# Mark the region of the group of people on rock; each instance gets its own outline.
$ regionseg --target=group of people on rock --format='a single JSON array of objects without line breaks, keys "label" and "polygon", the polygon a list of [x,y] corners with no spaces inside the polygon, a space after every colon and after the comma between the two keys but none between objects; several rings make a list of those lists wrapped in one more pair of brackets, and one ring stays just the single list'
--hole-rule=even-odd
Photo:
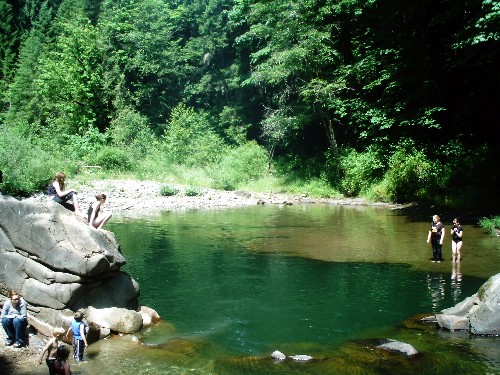
[{"label": "group of people on rock", "polygon": [[[67,331],[62,328],[55,328],[53,331],[53,337],[48,341],[40,355],[38,363],[41,364],[44,356],[46,355],[45,361],[48,367],[50,375],[71,375],[70,365],[68,359],[70,352],[70,348],[62,342],[64,333],[67,340],[72,332],[73,358],[78,362],[83,360],[84,351],[88,344],[86,338],[88,328],[87,324],[83,321],[84,315],[80,310],[75,312],[73,321]],[[6,346],[13,346],[16,348],[21,348],[27,345],[27,310],[26,303],[16,290],[9,291],[9,299],[4,304],[1,314],[2,325],[7,335]]]},{"label": "group of people on rock", "polygon": [[[50,199],[85,218],[85,214],[80,210],[77,193],[76,189],[65,189],[65,181],[66,177],[63,172],[57,172],[54,177],[48,188],[48,194]],[[107,196],[103,193],[99,193],[95,196],[96,201],[89,206],[86,216],[91,227],[99,229],[102,229],[112,216],[112,213],[101,213],[101,209],[106,201]]]},{"label": "group of people on rock", "polygon": [[[63,328],[54,328],[53,337],[48,341],[40,355],[39,364],[43,363],[42,359],[46,354],[46,362],[50,375],[71,375],[69,360],[70,348],[62,342],[63,334],[67,340],[72,332],[73,356],[76,361],[83,361],[84,349],[88,346],[86,336],[88,328],[84,320],[82,311],[77,311],[74,316],[74,320],[66,332]],[[106,201],[106,195],[100,192],[95,196],[96,200],[89,206],[86,217],[80,208],[76,189],[66,189],[65,183],[66,175],[62,172],[57,172],[48,187],[48,194],[50,199],[81,216],[87,218],[89,226],[101,230],[113,215],[109,213],[102,213],[101,210]],[[27,306],[25,301],[16,290],[9,291],[8,299],[4,302],[1,314],[2,326],[7,336],[5,346],[12,346],[16,348],[21,348],[27,345],[28,331]]]},{"label": "group of people on rock", "polygon": [[[445,227],[438,215],[434,215],[432,218],[432,222],[428,234],[427,243],[431,243],[433,255],[432,262],[440,262],[443,260],[442,255],[442,247],[445,234]],[[452,237],[452,262],[460,262],[461,258],[461,253],[463,232],[463,228],[460,224],[459,218],[455,218],[453,221],[453,226],[450,233]]]}]

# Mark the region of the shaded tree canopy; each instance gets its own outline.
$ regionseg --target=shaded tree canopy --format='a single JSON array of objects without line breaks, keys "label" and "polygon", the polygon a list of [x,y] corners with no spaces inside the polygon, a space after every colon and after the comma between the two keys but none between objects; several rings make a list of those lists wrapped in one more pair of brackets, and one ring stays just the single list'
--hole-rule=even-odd
[{"label": "shaded tree canopy", "polygon": [[348,175],[346,158],[356,157],[353,152],[370,155],[371,177],[375,183],[391,165],[391,156],[404,149],[411,153],[423,152],[438,177],[429,186],[437,196],[452,186],[498,189],[499,136],[496,109],[500,106],[499,83],[500,6],[496,0],[422,0],[412,3],[400,0],[170,0],[0,0],[0,55],[1,119],[3,127],[15,127],[30,135],[54,134],[63,145],[74,143],[72,136],[95,137],[104,145],[123,148],[128,134],[139,134],[148,142],[164,139],[172,115],[181,104],[198,111],[214,145],[234,147],[254,140],[268,150],[269,166],[310,176],[323,176],[333,185],[342,186],[342,179]]}]

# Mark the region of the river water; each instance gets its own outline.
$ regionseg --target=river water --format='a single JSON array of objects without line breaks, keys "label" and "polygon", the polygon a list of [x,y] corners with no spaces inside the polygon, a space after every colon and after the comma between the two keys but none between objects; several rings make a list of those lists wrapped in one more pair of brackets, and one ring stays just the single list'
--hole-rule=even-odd
[{"label": "river water", "polygon": [[[423,374],[500,374],[500,341],[496,338],[473,338],[463,333],[452,333],[412,324],[410,319],[418,314],[431,314],[453,305],[476,292],[486,279],[500,271],[500,240],[488,236],[473,224],[464,225],[463,259],[459,268],[452,264],[449,228],[452,218],[444,218],[447,231],[443,252],[445,260],[439,264],[430,262],[431,250],[426,240],[430,220],[412,217],[386,207],[311,205],[278,206],[257,206],[235,209],[165,212],[139,217],[115,216],[106,227],[115,233],[127,262],[123,269],[139,282],[141,289],[140,303],[154,308],[162,318],[162,322],[135,335],[113,337],[91,345],[86,351],[86,362],[73,365],[73,374],[351,374]],[[413,345],[421,354],[413,358],[392,355],[373,349],[384,339],[398,339]],[[272,361],[269,356],[276,349],[287,355],[305,354],[317,359],[307,363]],[[33,368],[28,373],[45,373]]]}]

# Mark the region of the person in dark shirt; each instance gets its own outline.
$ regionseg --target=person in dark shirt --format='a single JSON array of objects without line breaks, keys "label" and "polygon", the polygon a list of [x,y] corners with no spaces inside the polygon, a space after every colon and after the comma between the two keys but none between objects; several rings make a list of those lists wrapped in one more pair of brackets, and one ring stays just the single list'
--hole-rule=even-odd
[{"label": "person in dark shirt", "polygon": [[79,207],[77,193],[75,189],[69,189],[65,190],[65,181],[66,175],[62,172],[57,172],[49,186],[48,191],[49,198],[56,202],[60,204],[69,210],[74,212],[84,217],[86,216],[81,212]]},{"label": "person in dark shirt", "polygon": [[101,229],[109,220],[112,216],[111,212],[100,213],[102,207],[106,201],[107,196],[103,193],[100,193],[95,196],[96,201],[90,205],[87,212],[88,216],[89,226],[97,229]]},{"label": "person in dark shirt", "polygon": [[432,218],[432,221],[428,235],[427,243],[431,242],[433,254],[432,262],[438,262],[438,263],[442,261],[442,246],[445,234],[444,227],[438,215],[434,215]]},{"label": "person in dark shirt", "polygon": [[460,262],[461,258],[461,253],[463,232],[463,228],[460,224],[459,218],[455,218],[453,221],[453,226],[451,230],[452,240],[452,262]]}]

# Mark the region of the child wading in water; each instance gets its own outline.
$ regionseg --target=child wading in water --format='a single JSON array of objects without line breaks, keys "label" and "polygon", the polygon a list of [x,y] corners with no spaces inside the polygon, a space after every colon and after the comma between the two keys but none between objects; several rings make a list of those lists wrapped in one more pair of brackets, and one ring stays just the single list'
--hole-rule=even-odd
[{"label": "child wading in water", "polygon": [[82,321],[83,319],[83,314],[81,311],[77,311],[74,315],[74,319],[71,325],[68,329],[65,335],[67,339],[70,332],[74,333],[73,334],[72,345],[73,343],[73,356],[78,362],[83,360],[84,349],[88,346],[86,338],[86,323]]},{"label": "child wading in water", "polygon": [[39,357],[39,364],[43,364],[42,363],[43,356],[47,353],[46,362],[49,370],[49,374],[52,375],[56,374],[54,371],[54,363],[57,357],[57,352],[60,342],[65,332],[64,328],[55,328],[53,332],[53,337],[48,341]]},{"label": "child wading in water", "polygon": [[54,374],[57,375],[69,375],[73,374],[71,372],[70,365],[67,360],[71,351],[67,345],[62,345],[58,347],[57,352],[57,357],[54,363]]},{"label": "child wading in water", "polygon": [[106,201],[106,195],[102,193],[95,195],[96,201],[89,206],[88,211],[88,216],[89,226],[94,228],[101,229],[109,220],[113,215],[110,213],[105,213],[101,215],[99,214],[102,207]]}]

